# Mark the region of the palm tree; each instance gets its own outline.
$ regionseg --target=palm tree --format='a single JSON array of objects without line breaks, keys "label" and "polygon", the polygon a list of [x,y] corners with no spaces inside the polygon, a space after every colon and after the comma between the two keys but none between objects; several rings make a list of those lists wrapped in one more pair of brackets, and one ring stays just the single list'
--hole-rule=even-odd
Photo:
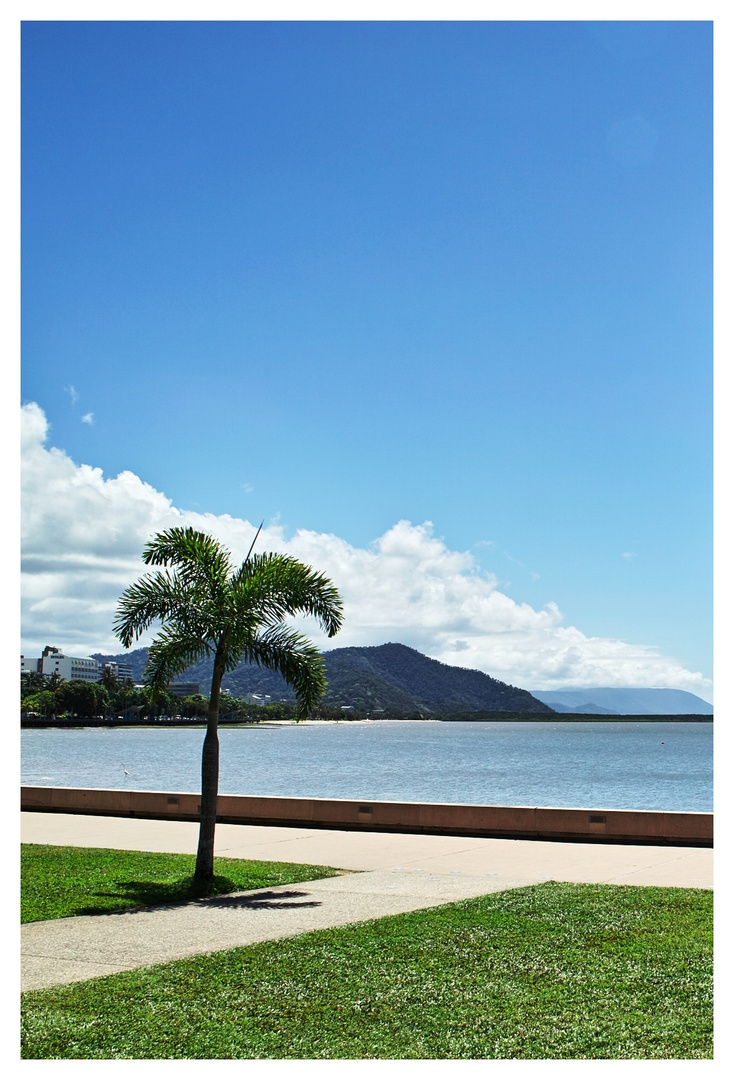
[{"label": "palm tree", "polygon": [[326,688],[323,660],[316,646],[283,620],[300,613],[315,617],[329,638],[337,633],[342,623],[342,604],[338,591],[328,579],[292,557],[273,553],[252,555],[257,535],[244,562],[235,568],[229,552],[215,538],[191,528],[173,528],[155,535],[143,551],[144,564],[166,568],[146,575],[124,592],[119,601],[113,631],[127,649],[153,622],[161,622],[161,629],[150,648],[144,679],[152,692],[163,690],[173,678],[198,661],[212,656],[214,663],[202,760],[200,826],[195,879],[200,886],[212,880],[219,769],[218,717],[223,675],[245,660],[278,672],[296,690],[300,720],[307,716]]}]

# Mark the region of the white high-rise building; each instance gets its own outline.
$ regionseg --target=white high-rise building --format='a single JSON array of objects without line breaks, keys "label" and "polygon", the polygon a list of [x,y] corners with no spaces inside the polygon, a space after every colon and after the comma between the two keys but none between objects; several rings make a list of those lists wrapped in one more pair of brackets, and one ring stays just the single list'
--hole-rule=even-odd
[{"label": "white high-rise building", "polygon": [[98,661],[90,657],[76,657],[68,656],[59,649],[46,645],[40,658],[33,658],[21,656],[21,673],[33,671],[48,676],[58,673],[60,679],[68,681],[76,681],[97,682],[101,680],[102,667]]}]

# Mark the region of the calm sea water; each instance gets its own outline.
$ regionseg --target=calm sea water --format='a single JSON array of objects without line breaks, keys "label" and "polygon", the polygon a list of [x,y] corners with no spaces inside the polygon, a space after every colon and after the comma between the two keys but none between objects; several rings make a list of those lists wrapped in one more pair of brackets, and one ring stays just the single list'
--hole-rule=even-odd
[{"label": "calm sea water", "polygon": [[[258,727],[221,730],[221,793],[479,804],[712,811],[712,723],[630,723],[594,722],[564,723],[551,721],[531,723],[503,722],[479,723],[395,722]],[[199,767],[203,729],[24,729],[22,733],[22,783],[30,785],[69,786],[146,790],[197,791],[200,785]]]}]

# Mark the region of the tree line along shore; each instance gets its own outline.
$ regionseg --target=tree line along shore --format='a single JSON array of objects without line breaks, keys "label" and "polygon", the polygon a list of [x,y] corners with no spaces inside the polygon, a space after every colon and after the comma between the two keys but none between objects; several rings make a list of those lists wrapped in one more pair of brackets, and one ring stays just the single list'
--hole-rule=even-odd
[{"label": "tree line along shore", "polygon": [[[435,715],[416,713],[398,713],[367,715],[358,710],[345,711],[337,708],[317,708],[309,721],[301,721],[296,717],[294,708],[285,705],[247,706],[236,709],[220,718],[220,726],[229,727],[307,723],[375,723],[408,721],[457,722],[584,723],[628,723],[632,722],[653,723],[667,722],[680,723],[713,723],[713,715],[692,714],[599,716],[599,714],[557,713],[553,715],[506,712]],[[200,701],[191,706],[194,711],[187,715],[182,713],[160,714],[139,712],[116,715],[55,714],[44,716],[31,712],[21,712],[21,728],[137,727],[154,728],[171,727],[178,728],[206,726],[206,704],[204,700],[204,712]]]}]

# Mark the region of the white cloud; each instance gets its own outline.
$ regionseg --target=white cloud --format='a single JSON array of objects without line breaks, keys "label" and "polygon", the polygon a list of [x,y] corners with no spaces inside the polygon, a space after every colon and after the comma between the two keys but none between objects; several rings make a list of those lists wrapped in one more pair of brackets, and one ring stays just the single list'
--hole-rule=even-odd
[{"label": "white cloud", "polygon": [[88,412],[82,416],[82,422],[91,426],[94,422],[94,412]]},{"label": "white cloud", "polygon": [[631,561],[637,557],[637,553],[630,551],[625,552],[621,553],[621,557],[626,560]]},{"label": "white cloud", "polygon": [[[258,549],[287,551],[331,576],[345,601],[345,628],[330,642],[309,627],[320,645],[329,648],[399,641],[447,663],[479,669],[513,685],[546,688],[601,685],[674,687],[706,694],[711,682],[651,647],[584,635],[578,628],[563,626],[563,616],[553,602],[539,611],[502,593],[494,576],[481,570],[471,552],[452,551],[434,532],[429,521],[418,526],[401,520],[367,548],[356,547],[335,535],[300,530],[288,538],[276,522],[262,528]],[[192,525],[220,537],[238,560],[245,557],[258,525],[235,517],[178,510],[167,497],[129,471],[106,480],[99,468],[75,464],[63,451],[45,446],[49,427],[40,406],[31,403],[22,409],[23,509],[23,551],[22,590],[24,653],[31,655],[48,643],[79,651],[121,651],[110,630],[119,593],[145,570],[139,556],[151,534],[174,525]]]},{"label": "white cloud", "polygon": [[66,393],[67,392],[70,396],[71,401],[74,405],[77,401],[79,396],[78,393],[73,385],[70,385],[64,388]]}]

